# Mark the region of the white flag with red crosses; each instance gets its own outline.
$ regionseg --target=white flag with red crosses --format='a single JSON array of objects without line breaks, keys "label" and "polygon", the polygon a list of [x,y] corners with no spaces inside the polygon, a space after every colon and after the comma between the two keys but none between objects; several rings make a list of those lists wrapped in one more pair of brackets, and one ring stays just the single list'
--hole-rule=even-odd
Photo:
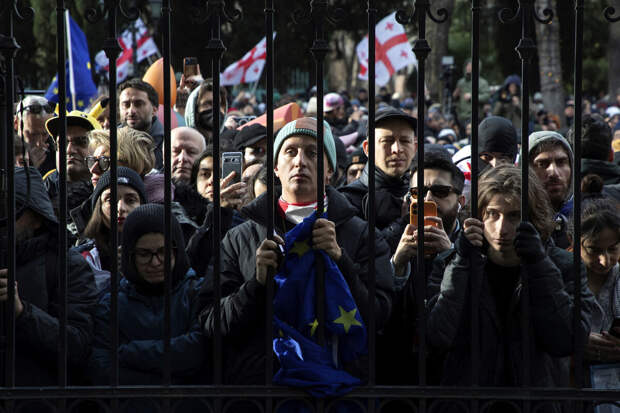
[{"label": "white flag with red crosses", "polygon": [[[249,51],[239,60],[228,66],[220,76],[220,82],[222,86],[228,86],[243,83],[250,83],[258,81],[260,78],[266,62],[266,37],[263,37],[260,42]],[[275,39],[276,33],[274,32],[273,36]]]},{"label": "white flag with red crosses", "polygon": [[[376,25],[375,40],[375,81],[377,86],[382,86],[388,83],[393,73],[411,64],[417,65],[417,60],[411,49],[404,27],[395,20],[396,11],[383,19]],[[360,68],[359,79],[368,80],[368,35],[356,47]]]}]

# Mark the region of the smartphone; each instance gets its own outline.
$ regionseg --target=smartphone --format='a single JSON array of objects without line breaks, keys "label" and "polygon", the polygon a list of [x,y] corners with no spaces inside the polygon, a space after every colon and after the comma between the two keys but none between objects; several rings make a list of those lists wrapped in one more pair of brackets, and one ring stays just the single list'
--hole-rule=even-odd
[{"label": "smartphone", "polygon": [[183,61],[183,73],[186,79],[192,76],[198,75],[198,61],[196,57],[185,57]]},{"label": "smartphone", "polygon": [[620,338],[620,318],[615,318],[609,330],[609,334],[617,338]]},{"label": "smartphone", "polygon": [[[424,214],[425,218],[433,216],[433,217],[437,217],[437,204],[432,201],[424,201]],[[418,211],[417,200],[413,199],[411,203],[410,208],[410,224],[417,227],[418,222],[418,218],[417,211]],[[434,222],[435,221],[425,219],[424,222],[425,225],[430,225],[438,227],[438,223]]]},{"label": "smartphone", "polygon": [[237,183],[241,181],[242,165],[243,156],[241,152],[223,152],[221,156],[222,158],[222,178],[227,177],[230,173],[234,171],[236,173],[231,184]]}]

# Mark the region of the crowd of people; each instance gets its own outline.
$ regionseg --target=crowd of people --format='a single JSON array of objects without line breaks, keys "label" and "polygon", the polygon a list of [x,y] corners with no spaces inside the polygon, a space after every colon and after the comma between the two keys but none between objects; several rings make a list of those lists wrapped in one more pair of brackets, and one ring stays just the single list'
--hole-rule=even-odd
[{"label": "crowd of people", "polygon": [[[306,97],[282,96],[279,105],[298,100],[303,113],[274,132],[275,205],[267,197],[267,130],[262,122],[239,123],[264,112],[265,105],[244,90],[235,97],[222,87],[219,108],[213,107],[214,83],[199,76],[181,80],[175,111],[182,124],[171,131],[171,154],[164,153],[164,128],[157,116],[159,97],[152,85],[135,78],[118,86],[117,181],[112,182],[109,97],[102,95],[88,112],[72,111],[67,114],[66,159],[60,159],[60,120],[49,101],[30,95],[15,105],[16,292],[16,383],[20,386],[45,386],[56,384],[61,300],[57,236],[66,230],[70,246],[67,255],[67,328],[69,383],[73,385],[108,385],[112,380],[114,355],[118,355],[120,384],[161,385],[164,366],[165,280],[171,277],[170,316],[172,384],[208,384],[212,382],[211,344],[217,330],[223,336],[224,384],[263,384],[265,376],[265,332],[273,328],[264,317],[266,286],[287,255],[321,251],[348,287],[362,319],[349,318],[342,333],[367,324],[370,311],[375,315],[377,341],[376,364],[378,385],[418,385],[420,313],[425,312],[426,384],[468,386],[472,378],[472,350],[480,354],[476,382],[482,386],[517,386],[564,387],[576,382],[570,367],[579,343],[585,348],[585,383],[589,383],[591,365],[620,363],[620,134],[620,95],[607,106],[585,104],[582,128],[581,190],[582,198],[580,239],[575,239],[572,178],[575,131],[570,122],[575,102],[567,101],[566,125],[537,105],[529,136],[529,186],[523,189],[519,164],[520,138],[519,77],[509,76],[494,102],[486,81],[480,83],[481,123],[471,125],[471,63],[455,89],[456,114],[445,114],[431,104],[424,119],[418,119],[414,99],[378,91],[374,123],[375,170],[369,170],[368,91],[360,89],[353,98],[346,92],[325,94],[323,101],[324,125],[316,121],[317,100],[315,88]],[[220,151],[241,152],[242,170],[221,177],[221,234],[214,233],[214,168],[222,167],[213,150],[214,118],[220,119]],[[171,272],[164,272],[164,187],[163,161],[168,156],[172,163]],[[325,186],[324,215],[317,216],[305,249],[285,242],[287,234],[316,212],[318,185]],[[111,334],[111,271],[118,262],[119,347],[114,349]],[[424,217],[424,257],[418,257],[419,234],[411,205],[419,201],[435,205],[437,215]],[[363,356],[343,363],[335,349],[333,365],[364,382],[369,361]],[[60,228],[60,164],[66,164],[68,227]],[[213,277],[213,245],[220,245],[220,308],[216,311]],[[478,128],[480,171],[471,171],[471,129]],[[521,301],[527,298],[530,307],[529,344],[521,331]],[[580,323],[574,324],[574,283],[582,278]],[[318,182],[317,141],[323,129],[324,182]],[[471,173],[479,173],[477,211],[470,211]],[[424,164],[418,162],[417,123],[424,122]],[[530,345],[530,378],[520,375],[524,345]],[[480,348],[471,349],[471,317],[478,317]],[[571,250],[577,242],[581,247],[581,274],[574,273]],[[7,269],[0,269],[0,301],[8,301]],[[268,209],[275,210],[275,235],[267,237]],[[117,184],[117,219],[112,223],[112,187]],[[313,341],[316,324],[299,333]],[[374,212],[375,239],[370,239],[368,222]],[[369,246],[373,243],[375,269],[369,268]],[[529,297],[522,297],[522,280],[529,280]],[[369,194],[369,174],[374,173],[375,194]],[[423,168],[424,188],[418,188],[418,169]],[[425,274],[417,274],[417,259],[423,259]],[[338,348],[338,339],[327,334],[328,345]],[[521,211],[521,196],[528,197],[528,211]],[[479,302],[478,314],[471,314],[471,300]],[[128,407],[129,411],[150,410],[139,404]],[[553,402],[541,411],[560,411]],[[275,356],[274,372],[284,366]],[[377,286],[369,288],[373,270]],[[110,246],[117,236],[118,251]],[[490,411],[508,411],[500,405]],[[447,402],[444,411],[456,408]],[[186,411],[202,411],[189,405]]]}]

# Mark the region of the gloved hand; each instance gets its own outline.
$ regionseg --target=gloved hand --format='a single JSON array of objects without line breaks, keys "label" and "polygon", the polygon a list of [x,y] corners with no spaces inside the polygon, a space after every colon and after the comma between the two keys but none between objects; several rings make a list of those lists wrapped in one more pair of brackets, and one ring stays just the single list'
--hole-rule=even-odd
[{"label": "gloved hand", "polygon": [[546,255],[545,249],[539,234],[535,227],[530,222],[524,221],[519,224],[514,242],[515,249],[519,257],[527,263],[533,263],[538,262],[544,259]]},{"label": "gloved hand", "polygon": [[474,218],[467,218],[463,224],[463,230],[459,235],[455,243],[455,248],[458,254],[464,257],[467,256],[476,251],[480,251],[480,249],[483,245],[484,237],[484,225],[481,221]]}]

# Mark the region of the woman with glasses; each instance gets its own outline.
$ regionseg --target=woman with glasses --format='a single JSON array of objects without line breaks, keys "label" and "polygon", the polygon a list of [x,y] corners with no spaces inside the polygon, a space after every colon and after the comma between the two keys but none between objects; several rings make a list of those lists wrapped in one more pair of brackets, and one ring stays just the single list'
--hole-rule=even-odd
[{"label": "woman with glasses", "polygon": [[[91,198],[92,214],[83,234],[88,240],[79,250],[90,265],[94,272],[98,291],[102,291],[108,287],[110,274],[112,267],[112,257],[116,252],[110,250],[111,230],[111,210],[112,200],[110,171],[106,171],[100,178]],[[117,230],[119,235],[123,232],[125,220],[132,211],[142,204],[146,203],[146,199],[143,182],[139,175],[131,169],[126,167],[119,167],[117,171]]]},{"label": "woman with glasses", "polygon": [[[170,277],[170,333],[171,339],[169,352],[172,384],[202,384],[210,376],[204,365],[206,358],[205,343],[197,319],[197,298],[203,279],[197,277],[191,267],[185,248],[181,227],[175,218],[171,216],[171,252],[169,273],[165,268],[164,205],[148,204],[137,208],[127,217],[122,238],[123,244],[121,266],[123,278],[120,282],[118,295],[119,325],[119,347],[114,349],[110,334],[111,294],[105,293],[95,311],[95,335],[91,363],[95,384],[109,385],[112,371],[112,353],[117,352],[119,360],[119,377],[121,385],[163,385],[163,371],[166,357],[164,350],[166,280]],[[124,411],[157,411],[154,402],[147,400],[134,400],[124,405]],[[185,409],[175,409],[179,411],[196,411],[185,405]]]}]

